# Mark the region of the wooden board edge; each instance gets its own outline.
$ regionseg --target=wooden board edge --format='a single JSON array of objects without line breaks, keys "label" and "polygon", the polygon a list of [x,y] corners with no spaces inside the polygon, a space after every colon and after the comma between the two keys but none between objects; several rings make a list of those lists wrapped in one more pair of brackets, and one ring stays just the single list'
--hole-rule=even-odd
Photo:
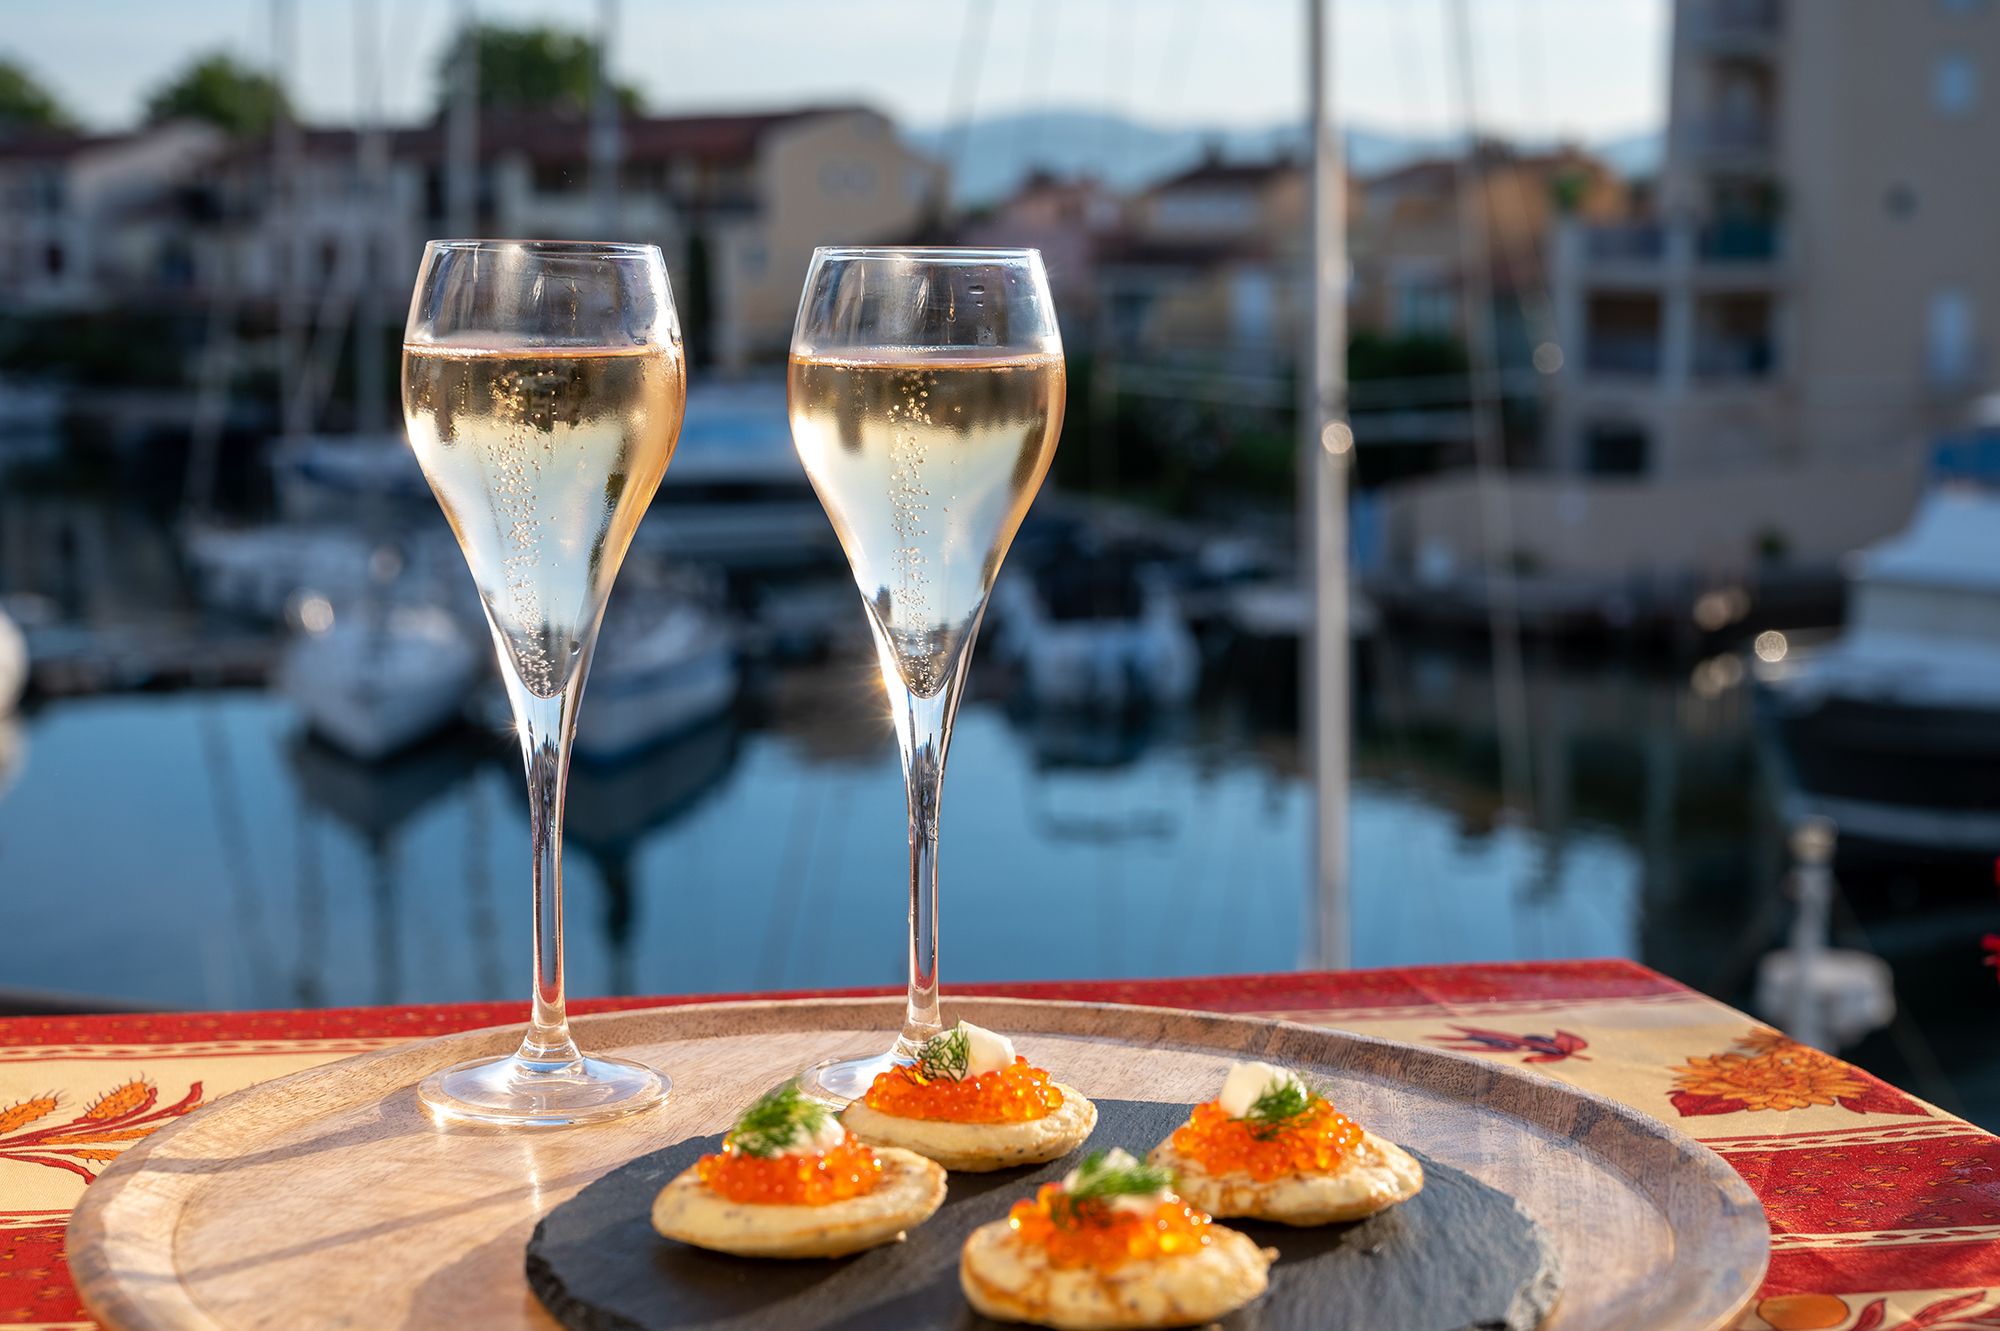
[{"label": "wooden board edge", "polygon": [[[1552,1097],[1588,1105],[1602,1120],[1667,1148],[1699,1167],[1726,1205],[1722,1222],[1748,1230],[1758,1249],[1751,1265],[1739,1269],[1740,1294],[1711,1311],[1702,1331],[1729,1331],[1754,1300],[1769,1262],[1769,1229],[1761,1203],[1738,1172],[1712,1150],[1671,1125],[1599,1094],[1476,1056],[1333,1027],[1261,1016],[1143,1005],[986,996],[973,993],[954,995],[950,1005],[1052,1014],[1056,1019],[1041,1034],[1089,1035],[1072,1024],[1093,1012],[1125,1022],[1144,1017],[1164,1030],[1176,1023],[1241,1034],[1240,1042],[1202,1042],[1176,1036],[1167,1041],[1187,1048],[1279,1056],[1285,1044],[1336,1036],[1354,1046],[1460,1068],[1472,1076],[1533,1100]],[[457,1056],[473,1056],[483,1044],[501,1052],[516,1039],[520,1026],[511,1024],[416,1040],[330,1062],[258,1083],[222,1097],[122,1152],[85,1191],[68,1224],[65,1244],[79,1297],[89,1314],[116,1331],[219,1331],[171,1271],[158,1272],[143,1307],[131,1298],[125,1266],[144,1271],[145,1248],[171,1254],[174,1236],[137,1246],[117,1239],[110,1228],[116,1206],[133,1202],[129,1185],[155,1156],[204,1134],[207,1122],[240,1097],[320,1080],[330,1069],[367,1067],[414,1057],[419,1050],[458,1045]],[[578,1017],[575,1023],[591,1047],[587,1032],[673,1015],[705,1025],[748,1017],[750,1030],[688,1034],[680,1038],[717,1038],[760,1028],[799,1030],[796,1013],[823,1012],[827,1030],[879,1025],[886,1033],[901,1023],[901,997],[852,997],[660,1005]],[[178,1202],[195,1188],[194,1175],[167,1173],[168,1185],[147,1201],[167,1209],[162,1224],[177,1221]],[[1604,1151],[1593,1151],[1667,1211],[1677,1189],[1664,1198]],[[1518,1109],[1501,1108],[1519,1119],[1541,1121]],[[1689,1216],[1670,1216],[1670,1222],[1708,1223]]]}]

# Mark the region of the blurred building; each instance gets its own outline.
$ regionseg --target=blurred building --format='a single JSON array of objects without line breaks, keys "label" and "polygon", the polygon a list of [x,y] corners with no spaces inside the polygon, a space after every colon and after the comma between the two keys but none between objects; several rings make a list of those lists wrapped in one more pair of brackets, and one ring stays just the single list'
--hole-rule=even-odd
[{"label": "blurred building", "polygon": [[1007,198],[960,223],[954,243],[976,247],[1032,247],[1041,251],[1055,303],[1065,321],[1087,326],[1097,307],[1100,263],[1123,232],[1124,202],[1100,181],[1089,177],[1071,179],[1036,170]]},{"label": "blurred building", "polygon": [[[0,144],[0,296],[113,304],[144,297],[162,270],[170,268],[188,288],[251,308],[273,305],[290,289],[318,312],[349,310],[365,291],[393,316],[403,307],[424,240],[444,234],[451,159],[446,125],[301,130],[290,140],[226,144],[215,131],[173,125],[109,139]],[[814,244],[898,239],[913,231],[941,195],[942,167],[905,146],[888,118],[864,107],[840,106],[767,113],[625,118],[617,129],[616,188],[608,217],[593,186],[591,125],[581,119],[489,113],[480,119],[475,160],[478,233],[493,236],[618,238],[658,243],[665,251],[689,334],[724,365],[785,351],[807,260]],[[132,234],[143,221],[157,242],[145,252]]]},{"label": "blurred building", "polygon": [[1550,441],[1553,462],[1568,472],[1673,479],[1755,469],[1880,462],[1955,422],[1993,379],[1992,331],[2000,317],[2000,256],[1992,237],[2000,180],[1989,166],[2000,131],[2000,8],[1975,0],[1886,5],[1867,0],[1677,0],[1673,35],[1670,133],[1654,216],[1628,224],[1567,229],[1555,280],[1559,341],[1569,358]]},{"label": "blurred building", "polygon": [[224,151],[227,139],[219,130],[199,123],[177,122],[109,136],[34,131],[0,137],[0,296],[18,307],[80,307],[103,304],[126,292],[138,296],[189,287],[195,277],[188,231],[195,218],[189,185]]},{"label": "blurred building", "polygon": [[[1352,276],[1349,319],[1353,328],[1399,337],[1431,335],[1463,340],[1467,313],[1462,184],[1468,164],[1459,157],[1424,158],[1358,181],[1349,235]],[[1605,223],[1626,215],[1629,187],[1604,161],[1571,146],[1545,152],[1520,152],[1500,142],[1487,142],[1475,154],[1471,182],[1481,239],[1507,352],[1502,359],[1526,361],[1529,337],[1538,340],[1553,330],[1525,327],[1543,318],[1556,223],[1567,217]]]},{"label": "blurred building", "polygon": [[1914,505],[1932,439],[1960,424],[1995,376],[1990,332],[2000,318],[2000,255],[1991,238],[2000,180],[1987,166],[2000,135],[2000,8],[1975,0],[1883,5],[1870,0],[1676,0],[1671,54],[1670,123],[1664,162],[1648,215],[1608,225],[1580,217],[1560,230],[1551,291],[1561,370],[1553,379],[1541,469],[1506,476],[1504,519],[1470,472],[1429,480],[1396,497],[1387,522],[1395,561],[1437,583],[1508,564],[1584,608],[1604,601],[1606,583],[1663,588],[1755,578],[1768,585],[1833,579],[1840,557],[1901,527]]},{"label": "blurred building", "polygon": [[1114,340],[1122,346],[1176,355],[1219,353],[1226,360],[1250,365],[1292,355],[1303,308],[1296,278],[1303,262],[1308,193],[1303,165],[1285,155],[1258,162],[1231,162],[1212,151],[1200,162],[1139,192],[1126,205],[1124,234],[1108,252],[1104,272]]}]

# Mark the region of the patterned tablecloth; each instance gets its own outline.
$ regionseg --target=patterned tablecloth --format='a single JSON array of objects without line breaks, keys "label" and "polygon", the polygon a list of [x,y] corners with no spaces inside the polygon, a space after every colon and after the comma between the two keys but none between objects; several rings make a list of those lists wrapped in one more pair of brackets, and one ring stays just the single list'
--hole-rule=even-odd
[{"label": "patterned tablecloth", "polygon": [[[1588,961],[1165,981],[981,986],[982,992],[1261,1013],[1464,1051],[1514,1063],[1620,1100],[1703,1140],[1740,1171],[1762,1199],[1774,1234],[1769,1280],[1743,1328],[1942,1331],[2000,1328],[2000,1140],[1834,1058],[1794,1044],[1747,1016],[1630,962]],[[123,1147],[213,1099],[268,1078],[407,1040],[520,1019],[520,1005],[487,1004],[398,1008],[0,1020],[0,1327],[89,1328],[68,1277],[63,1255],[64,1222],[86,1185]],[[579,1002],[581,1012],[696,999]]]}]

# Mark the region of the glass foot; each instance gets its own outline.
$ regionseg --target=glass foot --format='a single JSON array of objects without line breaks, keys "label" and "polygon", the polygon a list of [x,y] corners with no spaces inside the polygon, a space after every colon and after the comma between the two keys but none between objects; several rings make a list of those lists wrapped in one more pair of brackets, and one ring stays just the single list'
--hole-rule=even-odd
[{"label": "glass foot", "polygon": [[552,1068],[531,1064],[512,1054],[462,1063],[434,1073],[418,1086],[419,1101],[439,1120],[531,1127],[555,1127],[597,1122],[645,1110],[664,1102],[671,1088],[671,1078],[647,1066],[622,1059],[586,1057]]},{"label": "glass foot", "polygon": [[801,1077],[801,1089],[813,1097],[843,1106],[864,1095],[879,1074],[898,1066],[915,1062],[921,1043],[902,1037],[888,1050],[877,1055],[840,1059],[830,1059],[813,1066]]}]

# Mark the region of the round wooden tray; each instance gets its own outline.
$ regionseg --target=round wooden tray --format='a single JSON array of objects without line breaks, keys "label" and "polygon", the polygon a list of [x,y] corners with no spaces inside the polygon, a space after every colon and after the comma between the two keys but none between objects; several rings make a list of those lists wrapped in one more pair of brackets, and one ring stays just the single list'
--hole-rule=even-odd
[{"label": "round wooden tray", "polygon": [[[71,1270],[88,1310],[114,1331],[208,1331],[321,1326],[555,1328],[524,1282],[524,1246],[539,1217],[611,1167],[665,1143],[722,1130],[744,1101],[820,1056],[868,1051],[903,1019],[900,999],[694,1005],[586,1018],[576,1023],[586,1047],[654,1060],[677,1079],[666,1108],[608,1124],[560,1131],[440,1130],[419,1108],[412,1087],[435,1067],[513,1046],[517,1030],[475,1031],[331,1063],[233,1094],[129,1150],[89,1188],[68,1229]],[[968,998],[950,1001],[948,1013],[1014,1034],[1023,1053],[1094,1096],[1188,1104],[1211,1096],[1232,1057],[1253,1056],[1300,1066],[1327,1079],[1339,1104],[1367,1126],[1511,1193],[1553,1234],[1566,1270],[1563,1299],[1547,1326],[1564,1331],[1722,1331],[1750,1301],[1765,1271],[1769,1236],[1759,1203],[1738,1175],[1712,1153],[1653,1119],[1552,1080],[1472,1057],[1293,1024],[1152,1008]]]}]

